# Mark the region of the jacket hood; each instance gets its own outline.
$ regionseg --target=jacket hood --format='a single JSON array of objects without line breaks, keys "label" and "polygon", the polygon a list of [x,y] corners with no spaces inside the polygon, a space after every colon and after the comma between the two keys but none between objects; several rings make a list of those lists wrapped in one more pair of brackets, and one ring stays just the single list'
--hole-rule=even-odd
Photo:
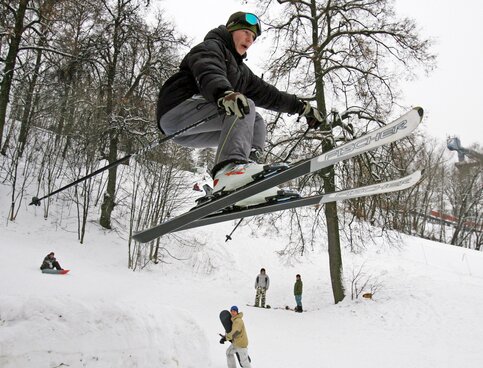
[{"label": "jacket hood", "polygon": [[234,56],[238,63],[242,63],[247,56],[247,54],[240,55],[236,50],[231,33],[227,29],[225,25],[220,25],[220,26],[208,32],[204,39],[204,41],[212,39],[218,40],[224,43],[227,48]]}]

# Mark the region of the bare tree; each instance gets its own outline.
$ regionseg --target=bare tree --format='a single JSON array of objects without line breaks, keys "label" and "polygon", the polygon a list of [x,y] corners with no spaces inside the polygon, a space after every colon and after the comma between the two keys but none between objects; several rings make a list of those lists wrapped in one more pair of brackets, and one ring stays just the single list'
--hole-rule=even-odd
[{"label": "bare tree", "polygon": [[[397,80],[403,73],[412,74],[413,66],[430,66],[434,58],[429,51],[430,41],[421,40],[417,33],[415,23],[408,19],[397,19],[390,1],[384,0],[358,1],[277,0],[260,1],[260,14],[269,14],[268,10],[270,6],[283,5],[279,10],[280,17],[266,20],[274,38],[274,47],[269,68],[273,80],[287,83],[292,90],[302,91],[316,102],[317,107],[325,117],[328,112],[328,100],[333,104],[341,103],[348,107],[356,103],[379,117],[388,113],[396,99],[397,93]],[[336,303],[342,300],[345,295],[342,278],[342,260],[340,248],[339,223],[336,203],[330,203],[325,206],[331,277],[334,299]],[[332,124],[322,124],[321,133],[312,134],[319,137],[320,149],[325,152],[335,147],[337,143]],[[336,188],[336,169],[332,167],[322,171],[319,177],[324,192],[333,192]]]},{"label": "bare tree", "polygon": [[2,144],[3,132],[6,120],[7,106],[9,102],[10,92],[12,85],[16,62],[23,32],[25,31],[24,24],[27,8],[29,0],[19,0],[14,2],[6,2],[2,1],[2,10],[12,14],[12,20],[10,35],[8,52],[4,62],[4,66],[2,74],[2,80],[0,86],[0,145]]},{"label": "bare tree", "polygon": [[424,170],[424,180],[417,186],[408,191],[385,196],[385,200],[377,204],[380,212],[378,223],[386,227],[410,234],[459,246],[478,248],[481,240],[482,225],[481,208],[482,204],[481,163],[476,161],[452,163],[450,153],[445,146],[433,140],[418,137],[413,143],[414,149],[398,152],[398,162]]},{"label": "bare tree", "polygon": [[[76,138],[69,153],[66,158],[65,163],[64,174],[68,177],[70,182],[77,180],[85,176],[85,175],[98,169],[99,164],[98,149],[97,141],[94,136],[98,133],[94,130],[87,130],[84,136]],[[86,234],[86,227],[92,204],[95,200],[95,188],[101,188],[102,176],[89,178],[73,188],[73,192],[71,199],[75,204],[77,209],[78,227],[78,239],[83,245]],[[91,125],[87,122],[86,126]]]},{"label": "bare tree", "polygon": [[360,265],[354,265],[351,271],[350,279],[351,289],[351,300],[358,299],[362,293],[370,293],[370,299],[379,291],[383,288],[383,284],[379,277],[369,274],[366,270],[367,268],[365,262]]},{"label": "bare tree", "polygon": [[167,157],[164,153],[152,154],[152,156],[162,156],[164,161],[172,161],[162,164],[154,161],[142,160],[134,166],[134,172],[132,185],[133,189],[130,195],[130,224],[128,245],[129,249],[129,259],[128,266],[133,269],[142,268],[150,262],[159,263],[163,257],[162,250],[169,252],[160,238],[145,245],[133,242],[131,236],[134,232],[160,223],[170,218],[173,211],[186,202],[185,194],[189,187],[186,183],[186,173],[178,169],[175,164],[177,154],[176,150],[177,146],[173,146],[172,154]]},{"label": "bare tree", "polygon": [[[141,103],[145,95],[138,93],[143,84],[150,80],[150,75],[157,72],[156,68],[162,60],[162,53],[173,55],[168,46],[177,42],[172,28],[169,24],[158,19],[158,24],[155,29],[149,30],[142,20],[140,11],[143,3],[138,0],[119,0],[115,2],[104,0],[100,2],[104,9],[101,15],[100,26],[95,40],[98,62],[102,67],[102,86],[98,93],[103,106],[101,120],[105,127],[105,139],[107,143],[105,149],[106,159],[111,163],[115,161],[124,135],[129,131],[127,122],[136,123],[143,121],[145,125],[148,121],[145,114],[134,119],[130,114],[134,111],[126,107],[126,102],[137,104]],[[111,228],[111,214],[115,205],[115,199],[117,167],[109,169],[108,181],[101,208],[100,224],[106,228]],[[144,89],[152,93],[152,90]]]},{"label": "bare tree", "polygon": [[[10,209],[8,217],[8,220],[15,221],[24,199],[27,190],[30,186],[35,185],[35,172],[39,163],[38,160],[39,156],[36,144],[33,144],[29,147],[25,161],[24,163],[19,153],[19,145],[9,146],[4,157],[4,165],[1,169],[4,176],[2,181],[11,184],[11,189],[10,194],[11,198]],[[13,127],[14,134],[18,134],[18,127]]]},{"label": "bare tree", "polygon": [[[477,234],[483,231],[482,225],[483,221],[482,209],[483,207],[483,184],[482,165],[479,164],[475,166],[461,165],[453,169],[451,180],[445,191],[451,204],[452,210],[455,220],[453,234],[450,243],[454,245],[470,247],[472,238],[482,240]],[[472,248],[480,248],[481,244],[476,241]]]}]

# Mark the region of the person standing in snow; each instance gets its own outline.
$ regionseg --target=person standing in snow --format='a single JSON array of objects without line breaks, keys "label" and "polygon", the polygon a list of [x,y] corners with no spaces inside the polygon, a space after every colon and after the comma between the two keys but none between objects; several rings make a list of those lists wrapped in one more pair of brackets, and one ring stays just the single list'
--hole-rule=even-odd
[{"label": "person standing in snow", "polygon": [[270,280],[264,268],[260,269],[260,273],[256,278],[255,284],[256,294],[254,307],[260,307],[265,308],[266,297],[266,293],[268,289],[270,284]]},{"label": "person standing in snow", "polygon": [[303,282],[302,282],[300,274],[296,274],[296,281],[294,285],[294,294],[296,302],[296,306],[295,311],[300,313],[303,312],[302,303],[302,302]]},{"label": "person standing in snow", "polygon": [[41,270],[48,269],[52,269],[63,270],[60,265],[58,261],[56,260],[54,252],[51,252],[45,257],[41,266],[40,267]]},{"label": "person standing in snow", "polygon": [[251,368],[250,359],[248,355],[248,338],[243,319],[243,313],[238,311],[238,306],[232,306],[230,310],[232,323],[232,330],[226,334],[226,339],[232,342],[226,352],[228,368],[236,368],[235,353],[238,357],[241,368]]},{"label": "person standing in snow", "polygon": [[[157,120],[160,130],[168,136],[219,111],[224,113],[175,137],[174,142],[183,146],[196,148],[217,147],[214,166],[211,171],[214,182],[214,192],[223,191],[231,191],[253,181],[253,175],[264,170],[261,163],[266,135],[266,127],[263,118],[256,110],[256,106],[274,111],[295,114],[305,117],[309,126],[316,129],[323,120],[318,110],[296,96],[280,91],[254,74],[243,61],[247,56],[247,51],[261,34],[261,22],[255,14],[243,12],[236,12],[229,17],[227,23],[209,31],[202,42],[191,49],[181,62],[179,70],[165,82],[160,91],[157,104]],[[245,200],[247,205],[265,202],[266,197],[277,194],[278,188],[272,188]]]}]

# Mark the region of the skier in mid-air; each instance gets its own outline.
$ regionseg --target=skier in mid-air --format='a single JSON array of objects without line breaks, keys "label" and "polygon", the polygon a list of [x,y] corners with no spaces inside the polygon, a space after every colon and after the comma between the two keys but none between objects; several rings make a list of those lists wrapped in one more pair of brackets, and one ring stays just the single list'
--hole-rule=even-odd
[{"label": "skier in mid-air", "polygon": [[[268,165],[267,170],[258,160],[264,145],[266,129],[263,119],[255,110],[256,106],[280,112],[295,113],[305,117],[310,128],[316,128],[326,121],[316,109],[296,96],[280,91],[253,74],[243,61],[249,48],[261,33],[260,21],[254,14],[238,12],[231,15],[226,24],[212,30],[206,36],[203,42],[194,47],[181,62],[179,71],[164,83],[158,96],[157,117],[160,128],[169,138],[182,145],[190,147],[218,147],[212,171],[214,186],[204,198],[200,198],[198,206],[169,220],[134,234],[132,238],[140,242],[147,242],[171,232],[238,218],[303,206],[361,196],[397,191],[415,184],[421,173],[416,172],[400,180],[360,188],[351,192],[338,192],[298,199],[298,193],[280,190],[275,186],[320,170],[403,138],[412,132],[422,120],[425,111],[417,106],[388,124],[322,154],[291,164]],[[219,111],[224,111],[223,116],[219,116]]]},{"label": "skier in mid-air", "polygon": [[[157,105],[157,120],[160,128],[164,134],[172,134],[202,119],[212,115],[221,108],[224,113],[174,138],[175,142],[183,146],[199,148],[206,147],[217,147],[215,162],[212,172],[214,183],[214,191],[231,191],[252,181],[252,175],[262,171],[261,158],[265,142],[266,128],[263,118],[256,110],[256,106],[275,111],[296,114],[306,117],[308,125],[315,128],[323,121],[319,111],[296,96],[280,91],[254,74],[244,62],[248,50],[261,33],[261,24],[257,16],[251,13],[237,12],[230,16],[226,24],[213,29],[205,36],[204,41],[192,48],[182,61],[178,72],[168,79],[161,88]],[[265,197],[277,194],[278,188],[272,188],[245,200],[244,204],[249,205],[265,202]]]}]

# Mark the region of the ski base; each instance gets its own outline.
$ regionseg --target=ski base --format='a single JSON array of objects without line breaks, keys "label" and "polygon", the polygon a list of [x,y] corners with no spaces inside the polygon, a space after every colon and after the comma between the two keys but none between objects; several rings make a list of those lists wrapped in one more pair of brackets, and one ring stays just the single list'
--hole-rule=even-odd
[{"label": "ski base", "polygon": [[283,201],[274,203],[267,203],[245,209],[234,209],[210,215],[187,224],[175,230],[174,232],[218,223],[242,218],[246,218],[284,210],[297,208],[307,206],[319,206],[326,203],[333,202],[367,196],[388,193],[407,189],[418,183],[422,177],[422,171],[417,171],[407,176],[394,180],[356,188],[331,193],[308,197]]}]

